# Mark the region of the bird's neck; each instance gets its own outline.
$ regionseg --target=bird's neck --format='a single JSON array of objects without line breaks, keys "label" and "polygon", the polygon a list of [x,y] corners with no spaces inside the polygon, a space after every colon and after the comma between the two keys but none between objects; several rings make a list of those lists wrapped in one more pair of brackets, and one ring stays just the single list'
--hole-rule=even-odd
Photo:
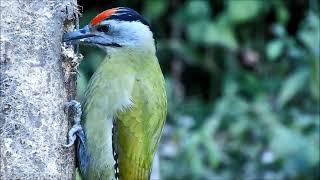
[{"label": "bird's neck", "polygon": [[123,48],[123,50],[121,51],[115,51],[109,54],[110,58],[107,59],[108,63],[113,64],[121,65],[125,68],[131,68],[137,72],[138,73],[144,72],[150,70],[152,70],[159,65],[155,52],[154,48],[144,49],[138,48],[134,49],[130,48]]}]

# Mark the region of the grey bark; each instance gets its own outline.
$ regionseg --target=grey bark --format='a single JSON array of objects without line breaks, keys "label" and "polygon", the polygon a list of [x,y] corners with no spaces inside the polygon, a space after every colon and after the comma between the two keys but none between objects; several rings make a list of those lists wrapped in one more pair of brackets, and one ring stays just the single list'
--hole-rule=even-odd
[{"label": "grey bark", "polygon": [[67,133],[72,123],[64,109],[64,103],[74,98],[75,78],[72,72],[75,66],[65,59],[72,58],[73,50],[68,57],[60,55],[67,52],[62,52],[61,41],[63,30],[71,27],[72,21],[66,21],[72,14],[77,0],[0,0],[0,49],[0,125],[0,179],[73,179],[75,163],[74,148],[64,148],[62,145],[67,143]]}]

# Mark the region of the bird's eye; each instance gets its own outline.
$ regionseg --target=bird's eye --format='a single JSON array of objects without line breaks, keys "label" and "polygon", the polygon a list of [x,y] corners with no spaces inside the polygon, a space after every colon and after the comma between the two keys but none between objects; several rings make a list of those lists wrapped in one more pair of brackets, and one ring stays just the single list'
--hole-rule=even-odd
[{"label": "bird's eye", "polygon": [[110,25],[102,25],[104,26],[99,26],[97,29],[97,31],[104,32],[109,32],[110,28]]}]

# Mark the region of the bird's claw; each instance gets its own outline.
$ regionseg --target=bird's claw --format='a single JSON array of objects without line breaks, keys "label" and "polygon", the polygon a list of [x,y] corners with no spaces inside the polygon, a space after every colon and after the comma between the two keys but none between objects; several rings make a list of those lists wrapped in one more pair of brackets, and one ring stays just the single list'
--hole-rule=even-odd
[{"label": "bird's claw", "polygon": [[83,131],[81,124],[80,125],[82,111],[81,110],[81,105],[78,101],[74,100],[68,101],[65,105],[66,108],[70,108],[70,106],[73,110],[74,120],[74,124],[70,130],[69,129],[68,136],[68,144],[64,145],[64,147],[71,147],[74,143],[77,137],[79,132]]},{"label": "bird's claw", "polygon": [[68,108],[72,106],[76,108],[79,107],[81,107],[81,105],[78,101],[74,100],[72,100],[70,101],[65,103],[65,106]]},{"label": "bird's claw", "polygon": [[68,144],[64,145],[64,147],[71,147],[74,143],[77,137],[77,135],[80,131],[84,131],[83,130],[80,124],[74,124],[72,128],[69,130],[68,135]]}]

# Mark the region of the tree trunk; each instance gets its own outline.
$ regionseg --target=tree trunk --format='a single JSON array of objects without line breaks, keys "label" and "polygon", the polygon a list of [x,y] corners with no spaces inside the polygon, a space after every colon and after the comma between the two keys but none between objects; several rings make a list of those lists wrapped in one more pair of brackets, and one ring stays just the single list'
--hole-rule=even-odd
[{"label": "tree trunk", "polygon": [[74,148],[64,148],[62,145],[67,143],[67,132],[72,124],[64,110],[64,103],[74,98],[75,78],[72,73],[73,67],[62,55],[61,40],[64,28],[71,28],[71,20],[66,21],[72,14],[77,0],[0,0],[0,41],[1,47],[0,59],[0,138],[0,179],[72,179],[74,175],[75,162],[74,157]]}]

